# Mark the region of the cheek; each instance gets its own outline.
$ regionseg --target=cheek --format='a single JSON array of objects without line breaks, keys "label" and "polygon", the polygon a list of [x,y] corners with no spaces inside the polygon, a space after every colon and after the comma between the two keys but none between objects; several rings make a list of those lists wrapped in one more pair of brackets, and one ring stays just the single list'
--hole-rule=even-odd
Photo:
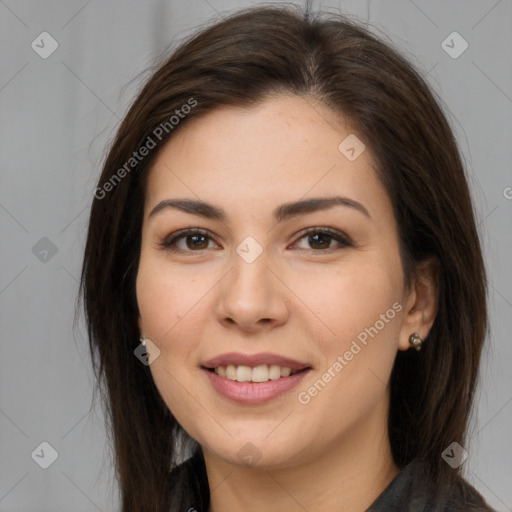
[{"label": "cheek", "polygon": [[[347,265],[343,270],[309,279],[307,285],[298,293],[304,294],[309,288],[309,296],[305,301],[322,321],[321,333],[315,333],[317,348],[322,354],[321,380],[311,394],[322,394],[314,407],[327,407],[335,401],[351,409],[356,403],[369,405],[381,399],[388,381],[396,354],[403,309],[402,276],[399,258],[390,258],[387,262],[384,256],[384,263],[377,263],[377,259],[369,258],[366,263],[359,258],[357,265]],[[323,393],[324,385],[327,392]]]},{"label": "cheek", "polygon": [[303,272],[300,279],[294,279],[294,292],[310,309],[316,317],[312,325],[317,325],[315,340],[322,343],[328,352],[341,350],[361,333],[360,338],[364,338],[365,329],[372,327],[377,323],[380,338],[395,339],[399,329],[400,318],[398,309],[402,309],[400,304],[403,299],[402,292],[401,269],[398,260],[391,258],[388,264],[379,263],[378,258],[368,257],[366,261],[361,258],[346,262],[341,268],[334,271]]},{"label": "cheek", "polygon": [[[400,327],[402,306],[393,294],[393,288],[384,286],[377,289],[371,286],[365,286],[352,276],[349,280],[338,280],[339,288],[332,285],[332,300],[324,311],[324,321],[337,334],[315,337],[317,350],[322,353],[322,363],[314,380],[297,390],[297,401],[308,411],[310,416],[318,419],[326,436],[328,431],[334,436],[359,424],[377,409],[385,410],[388,390],[388,383],[397,351],[398,334]],[[355,288],[348,287],[350,282]]]},{"label": "cheek", "polygon": [[[201,327],[199,323],[204,316],[201,312],[202,303],[197,301],[207,291],[195,288],[196,278],[173,272],[154,258],[145,258],[142,253],[136,284],[136,290],[140,316],[139,320],[141,332],[158,346],[160,354],[149,367],[155,384],[163,400],[175,416],[182,419],[197,416],[198,412],[194,407],[193,401],[184,398],[187,389],[192,389],[196,358],[199,337],[192,334]],[[187,427],[193,430],[193,424]]]},{"label": "cheek", "polygon": [[136,292],[140,315],[140,327],[148,338],[153,336],[153,341],[167,344],[169,339],[173,337],[173,333],[180,325],[188,312],[192,310],[206,290],[201,289],[206,287],[199,284],[194,276],[187,277],[186,273],[171,272],[168,266],[155,258],[145,257],[142,253],[136,283]]},{"label": "cheek", "polygon": [[187,268],[183,267],[178,271],[162,258],[151,254],[146,256],[142,253],[136,284],[137,299],[140,313],[139,324],[142,333],[156,344],[160,350],[160,357],[150,366],[156,381],[162,382],[162,375],[157,379],[155,374],[159,366],[164,371],[169,371],[182,382],[189,379],[197,370],[200,359],[201,340],[205,338],[206,324],[213,315],[211,296],[211,291],[218,279],[217,275],[211,271],[200,272],[191,265]]},{"label": "cheek", "polygon": [[137,299],[140,315],[140,327],[145,336],[152,339],[155,343],[162,342],[165,334],[174,324],[180,320],[180,313],[177,308],[178,304],[177,297],[177,284],[166,278],[166,274],[153,266],[145,264],[145,260],[141,258],[136,284]]}]

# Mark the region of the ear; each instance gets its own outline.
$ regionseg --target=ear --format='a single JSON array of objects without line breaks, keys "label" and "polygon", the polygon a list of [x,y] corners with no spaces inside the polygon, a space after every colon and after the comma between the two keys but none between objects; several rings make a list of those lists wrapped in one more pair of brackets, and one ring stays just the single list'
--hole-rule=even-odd
[{"label": "ear", "polygon": [[398,341],[398,349],[404,351],[410,349],[409,337],[413,334],[417,332],[423,340],[427,337],[434,322],[437,313],[438,305],[438,290],[439,264],[437,258],[429,258],[417,264],[415,274],[412,279],[410,287],[406,293],[404,313]]}]

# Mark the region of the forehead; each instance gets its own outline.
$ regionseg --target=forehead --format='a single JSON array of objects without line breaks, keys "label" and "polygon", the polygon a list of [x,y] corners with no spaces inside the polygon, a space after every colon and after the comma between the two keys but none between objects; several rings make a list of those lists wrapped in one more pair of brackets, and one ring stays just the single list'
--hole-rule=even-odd
[{"label": "forehead", "polygon": [[169,197],[214,198],[222,203],[248,207],[250,198],[258,200],[250,205],[256,209],[310,195],[314,196],[331,195],[336,192],[359,201],[372,201],[378,196],[387,196],[376,174],[370,148],[364,146],[343,117],[314,99],[294,96],[269,97],[251,108],[221,107],[190,120],[169,140],[158,156],[148,178],[146,200],[146,211],[160,201]]}]

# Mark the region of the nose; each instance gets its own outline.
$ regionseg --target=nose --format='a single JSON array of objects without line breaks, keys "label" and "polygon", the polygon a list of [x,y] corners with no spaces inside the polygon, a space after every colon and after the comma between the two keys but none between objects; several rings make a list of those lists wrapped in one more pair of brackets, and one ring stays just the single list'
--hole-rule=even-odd
[{"label": "nose", "polygon": [[255,261],[248,263],[235,252],[233,256],[233,265],[231,270],[219,284],[217,290],[216,311],[217,319],[227,327],[234,327],[249,333],[255,333],[259,331],[271,329],[286,322],[289,315],[289,292],[276,276],[276,271],[270,268],[266,252],[265,250]]}]

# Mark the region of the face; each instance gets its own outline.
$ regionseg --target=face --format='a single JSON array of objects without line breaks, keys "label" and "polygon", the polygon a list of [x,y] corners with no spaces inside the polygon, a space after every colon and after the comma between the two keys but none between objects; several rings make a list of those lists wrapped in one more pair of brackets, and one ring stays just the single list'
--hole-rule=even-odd
[{"label": "face", "polygon": [[284,467],[314,458],[336,446],[350,446],[361,432],[386,430],[390,372],[398,349],[410,331],[404,320],[408,302],[399,252],[397,229],[389,197],[377,177],[369,145],[363,151],[346,121],[322,104],[292,95],[268,98],[252,109],[224,107],[189,121],[162,149],[148,177],[142,233],[141,256],[136,285],[140,332],[161,350],[149,368],[161,396],[182,427],[209,452],[235,465],[252,458],[264,467]]}]

